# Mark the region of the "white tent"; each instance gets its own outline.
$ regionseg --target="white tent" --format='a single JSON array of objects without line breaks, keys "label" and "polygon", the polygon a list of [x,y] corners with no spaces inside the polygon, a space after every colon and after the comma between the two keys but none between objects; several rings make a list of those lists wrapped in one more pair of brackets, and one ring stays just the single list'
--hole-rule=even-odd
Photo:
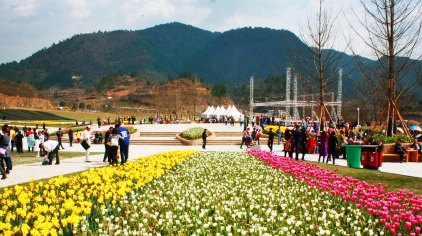
[{"label": "white tent", "polygon": [[209,114],[209,116],[216,116],[219,111],[220,113],[221,107],[219,106],[217,106],[217,108],[212,110]]},{"label": "white tent", "polygon": [[211,107],[209,105],[206,110],[202,113],[202,115],[207,116],[209,111],[210,111]]},{"label": "white tent", "polygon": [[216,111],[216,110],[212,105],[211,107],[207,114],[206,113],[207,117],[207,118],[213,115]]},{"label": "white tent", "polygon": [[230,116],[230,113],[233,107],[234,106],[229,105],[229,107],[227,109],[225,114],[226,116]]},{"label": "white tent", "polygon": [[243,114],[240,113],[237,108],[233,105],[228,114],[226,115],[231,116],[236,120],[238,120],[240,117],[243,121]]},{"label": "white tent", "polygon": [[216,113],[217,118],[220,118],[222,116],[224,116],[222,115],[226,112],[226,108],[225,110],[224,106],[221,106],[220,110],[216,112]]}]

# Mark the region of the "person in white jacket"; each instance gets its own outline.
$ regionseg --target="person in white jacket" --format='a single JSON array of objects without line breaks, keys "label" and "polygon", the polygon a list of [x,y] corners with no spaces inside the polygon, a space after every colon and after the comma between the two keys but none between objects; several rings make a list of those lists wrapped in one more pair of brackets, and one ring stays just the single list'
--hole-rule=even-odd
[{"label": "person in white jacket", "polygon": [[42,144],[40,144],[40,147],[43,151],[43,156],[48,156],[49,165],[53,165],[52,164],[54,156],[55,154],[56,158],[56,165],[60,164],[59,157],[59,142],[54,140],[49,140],[47,141],[46,141]]},{"label": "person in white jacket", "polygon": [[[90,133],[91,127],[89,126],[87,126],[83,133],[82,137],[82,141],[85,140],[90,147],[91,145],[91,131]],[[90,162],[89,157],[90,152],[90,148],[89,148],[87,149],[86,150],[86,162]]]}]

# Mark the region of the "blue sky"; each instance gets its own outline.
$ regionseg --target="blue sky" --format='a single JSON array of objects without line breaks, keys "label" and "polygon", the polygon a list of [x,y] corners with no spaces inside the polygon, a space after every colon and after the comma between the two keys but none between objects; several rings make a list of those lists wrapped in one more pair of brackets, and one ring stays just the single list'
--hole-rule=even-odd
[{"label": "blue sky", "polygon": [[[315,15],[318,5],[318,0],[128,0],[124,1],[118,0],[0,0],[0,63],[23,60],[44,47],[49,47],[53,44],[77,34],[124,29],[129,30],[135,30],[147,28],[156,25],[175,21],[195,26],[206,30],[222,32],[228,30],[247,26],[266,27],[277,29],[288,29],[299,35],[300,30],[304,28],[308,18]],[[338,28],[339,32],[337,50],[345,47],[343,36],[350,34],[345,29],[349,28],[344,16],[353,22],[352,8],[359,12],[360,5],[358,0],[325,0],[324,4],[331,10],[332,14],[339,14]],[[365,48],[358,42],[354,42],[355,47],[365,55]]]}]

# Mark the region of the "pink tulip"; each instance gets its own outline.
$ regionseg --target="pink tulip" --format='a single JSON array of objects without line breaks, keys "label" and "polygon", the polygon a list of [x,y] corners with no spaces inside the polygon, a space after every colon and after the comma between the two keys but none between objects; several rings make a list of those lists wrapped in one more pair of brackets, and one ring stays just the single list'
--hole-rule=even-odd
[{"label": "pink tulip", "polygon": [[337,196],[346,201],[351,201],[356,203],[356,208],[364,209],[370,214],[380,217],[381,224],[385,224],[386,227],[395,233],[398,230],[403,230],[412,231],[414,227],[415,234],[419,234],[421,230],[419,226],[422,222],[422,199],[418,196],[412,193],[401,190],[394,192],[386,192],[387,185],[368,183],[352,177],[345,176],[341,176],[335,173],[324,169],[315,164],[295,161],[289,158],[279,156],[274,153],[258,150],[247,150],[247,153],[261,160],[274,168],[279,169],[293,176],[298,180],[303,181],[317,189],[329,193],[332,197]]},{"label": "pink tulip", "polygon": [[406,230],[409,231],[411,230],[411,224],[412,226],[411,222],[408,222],[408,220],[405,224]]}]

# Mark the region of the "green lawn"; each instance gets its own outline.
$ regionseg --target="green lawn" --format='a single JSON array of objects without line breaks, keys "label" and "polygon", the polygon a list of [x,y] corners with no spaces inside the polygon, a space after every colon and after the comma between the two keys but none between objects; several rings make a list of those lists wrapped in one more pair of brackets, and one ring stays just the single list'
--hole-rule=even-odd
[{"label": "green lawn", "polygon": [[[24,153],[20,153],[14,152],[12,154],[12,159],[13,165],[17,165],[35,163],[42,163],[43,158],[41,157],[35,157],[35,153],[34,152],[30,152],[24,151]],[[77,157],[85,156],[85,152],[59,152],[60,159],[72,158]],[[91,152],[90,155],[102,154],[102,152]]]},{"label": "green lawn", "polygon": [[4,118],[7,120],[63,120],[61,121],[67,120],[71,120],[58,114],[53,114],[53,113],[41,110],[37,110],[17,109],[3,109],[5,110],[0,110],[0,118],[6,117]]},{"label": "green lawn", "polygon": [[95,123],[99,115],[103,119],[107,119],[109,116],[111,120],[117,119],[117,115],[112,114],[108,113],[96,112],[69,111],[53,110],[46,110],[24,109],[5,109],[0,111],[0,119],[4,117],[7,119],[5,120],[14,121],[56,121],[71,122],[75,120],[88,122],[91,121]]},{"label": "green lawn", "polygon": [[318,165],[326,169],[331,170],[338,169],[337,174],[345,176],[351,176],[363,181],[369,182],[373,181],[374,185],[379,183],[388,185],[388,191],[396,191],[402,189],[412,192],[422,197],[422,179],[415,177],[410,177],[401,175],[386,173],[374,170],[364,169],[359,169],[351,168],[347,167],[321,163],[315,163]]}]

